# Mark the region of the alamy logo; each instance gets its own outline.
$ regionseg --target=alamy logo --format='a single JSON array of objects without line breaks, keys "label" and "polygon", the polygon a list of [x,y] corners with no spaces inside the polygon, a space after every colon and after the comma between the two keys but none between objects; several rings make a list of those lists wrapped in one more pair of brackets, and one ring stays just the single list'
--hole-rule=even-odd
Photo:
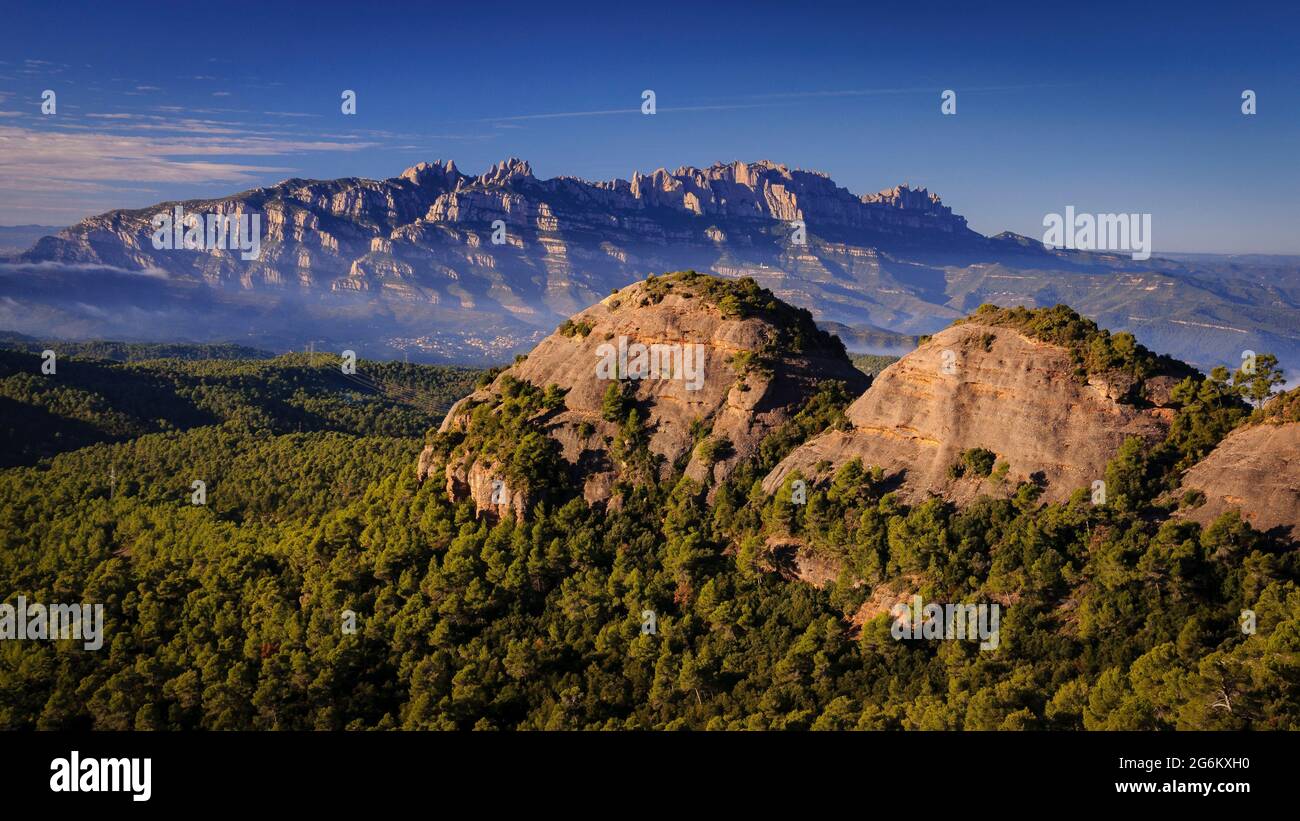
[{"label": "alamy logo", "polygon": [[894,620],[891,626],[891,636],[896,640],[908,639],[947,640],[961,639],[980,640],[980,650],[996,650],[1000,642],[1000,604],[952,604],[942,605],[935,603],[924,604],[921,595],[914,595],[910,606],[905,602],[896,603],[890,611]]},{"label": "alamy logo", "polygon": [[94,651],[100,649],[103,643],[103,604],[51,604],[33,603],[29,605],[25,597],[19,595],[16,604],[0,603],[0,640],[82,640],[84,649]]},{"label": "alamy logo", "polygon": [[703,345],[698,343],[656,343],[648,345],[641,343],[629,343],[626,336],[619,336],[617,346],[605,342],[595,350],[599,361],[596,367],[596,379],[616,380],[621,379],[675,379],[684,381],[686,390],[697,391],[703,387],[705,353]]},{"label": "alamy logo", "polygon": [[261,257],[260,214],[186,214],[182,206],[176,205],[173,212],[161,212],[151,219],[153,229],[152,242],[154,250],[238,250],[243,261],[253,260]]},{"label": "alamy logo", "polygon": [[1043,246],[1049,250],[1060,248],[1075,250],[1131,251],[1132,259],[1141,261],[1149,259],[1152,251],[1151,214],[1076,214],[1073,205],[1066,207],[1065,214],[1050,213],[1045,216],[1042,223],[1046,230],[1043,236]]},{"label": "alamy logo", "polygon": [[56,758],[51,761],[50,768],[53,773],[50,779],[50,789],[54,792],[128,792],[132,794],[132,800],[138,802],[148,801],[151,796],[151,758],[92,758],[81,759],[78,751],[73,750],[68,758]]}]

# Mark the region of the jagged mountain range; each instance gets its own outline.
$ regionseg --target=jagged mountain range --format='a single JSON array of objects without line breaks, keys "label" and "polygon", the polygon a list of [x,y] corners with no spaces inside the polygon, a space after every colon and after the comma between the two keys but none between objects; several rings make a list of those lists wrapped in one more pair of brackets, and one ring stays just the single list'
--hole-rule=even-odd
[{"label": "jagged mountain range", "polygon": [[[527,162],[509,158],[477,176],[464,174],[451,161],[421,163],[390,179],[290,180],[230,196],[103,213],[42,239],[3,268],[0,278],[0,325],[23,333],[229,340],[268,346],[346,345],[379,357],[404,350],[427,360],[498,361],[530,347],[566,316],[651,273],[686,269],[753,278],[786,301],[805,307],[859,350],[907,349],[913,335],[931,333],[984,302],[1028,306],[1067,303],[1113,328],[1133,330],[1143,342],[1204,367],[1237,360],[1244,348],[1277,352],[1288,365],[1300,360],[1300,265],[1293,261],[1219,265],[1200,259],[1134,261],[1125,255],[1046,250],[1039,242],[1007,232],[988,238],[974,231],[934,193],[901,185],[874,194],[855,195],[822,174],[765,161],[633,174],[629,180],[591,182],[571,177],[538,179]],[[155,250],[151,218],[178,205],[188,213],[261,214],[263,240],[259,259],[244,261],[237,250]],[[796,222],[804,225],[805,242],[797,242]]]}]

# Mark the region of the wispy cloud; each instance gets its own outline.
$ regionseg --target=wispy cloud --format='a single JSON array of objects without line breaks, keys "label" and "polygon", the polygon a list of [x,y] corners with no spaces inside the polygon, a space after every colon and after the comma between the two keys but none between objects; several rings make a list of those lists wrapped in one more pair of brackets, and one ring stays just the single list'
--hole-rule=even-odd
[{"label": "wispy cloud", "polygon": [[21,67],[17,69],[17,73],[29,76],[54,75],[63,73],[69,66],[66,64],[37,59],[25,59],[19,64]]},{"label": "wispy cloud", "polygon": [[164,182],[248,182],[258,173],[291,169],[259,167],[236,162],[181,160],[185,157],[261,156],[270,157],[309,152],[334,151],[354,151],[369,147],[373,143],[306,140],[271,139],[259,136],[158,136],[111,134],[97,132],[75,133],[40,131],[28,128],[0,126],[0,184],[17,179],[42,180],[105,180]]},{"label": "wispy cloud", "polygon": [[[586,110],[542,113],[485,118],[475,121],[495,123],[499,127],[509,127],[508,123],[521,121],[592,117],[637,114],[643,113],[639,107],[626,108]],[[657,106],[656,112],[669,113],[739,110],[771,107],[774,103],[755,102],[751,103],[727,103],[700,105],[670,106]]]},{"label": "wispy cloud", "polygon": [[[70,221],[144,199],[157,200],[156,185],[247,187],[267,182],[267,178],[290,176],[297,170],[282,160],[297,155],[324,152],[352,152],[376,146],[375,140],[343,137],[338,139],[258,133],[254,130],[187,118],[168,120],[154,115],[96,112],[80,122],[61,121],[56,128],[41,121],[39,128],[0,123],[0,223],[25,219],[24,214],[46,214]],[[256,158],[267,158],[266,165],[247,161]]]},{"label": "wispy cloud", "polygon": [[152,266],[141,269],[129,269],[105,264],[91,263],[72,263],[53,261],[44,261],[33,263],[0,263],[0,273],[16,272],[46,272],[51,271],[81,273],[93,272],[123,274],[133,276],[141,276],[159,279],[170,279],[170,274],[166,271]]},{"label": "wispy cloud", "polygon": [[[686,105],[657,105],[657,113],[707,112],[764,108],[781,106],[820,99],[910,94],[938,94],[942,90],[936,87],[891,87],[879,88],[827,90],[810,90],[741,95],[730,98],[736,102],[720,101]],[[593,109],[535,113],[483,118],[473,121],[491,123],[498,128],[520,127],[509,124],[524,121],[640,114],[642,108],[638,107]],[[964,92],[984,92],[1034,90],[1058,86],[1040,84],[1034,85],[963,87]]]}]

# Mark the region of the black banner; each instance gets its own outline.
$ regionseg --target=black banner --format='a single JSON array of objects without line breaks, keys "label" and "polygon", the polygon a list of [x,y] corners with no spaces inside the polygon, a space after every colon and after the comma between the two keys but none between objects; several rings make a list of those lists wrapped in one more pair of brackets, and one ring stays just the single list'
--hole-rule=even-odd
[{"label": "black banner", "polygon": [[50,809],[103,807],[131,813],[165,809],[384,808],[389,802],[416,803],[435,813],[470,801],[485,811],[580,808],[633,807],[641,810],[784,805],[826,808],[826,800],[901,803],[917,808],[995,809],[1031,805],[1046,810],[1094,806],[1199,807],[1216,810],[1283,801],[1293,795],[1295,737],[1291,734],[1139,733],[1080,734],[942,733],[777,734],[773,733],[542,733],[526,734],[414,733],[219,733],[202,734],[88,733],[11,733],[0,751],[0,769],[7,794]]}]

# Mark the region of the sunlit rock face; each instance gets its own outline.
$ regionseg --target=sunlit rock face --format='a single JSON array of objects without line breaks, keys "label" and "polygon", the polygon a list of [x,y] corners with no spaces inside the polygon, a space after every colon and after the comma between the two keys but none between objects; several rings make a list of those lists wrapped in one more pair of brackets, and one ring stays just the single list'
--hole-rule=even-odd
[{"label": "sunlit rock face", "polygon": [[[878,467],[897,480],[902,497],[915,501],[934,493],[962,503],[980,494],[1005,494],[1031,478],[1044,485],[1043,500],[1059,501],[1103,478],[1106,464],[1129,435],[1155,442],[1164,439],[1173,411],[1144,401],[1143,408],[1116,400],[1117,388],[1107,379],[1080,380],[1068,351],[1004,327],[986,326],[973,321],[947,328],[879,374],[868,391],[848,408],[849,429],[820,435],[792,452],[765,478],[764,488],[774,492],[794,470],[806,478],[820,478],[855,458],[868,467]],[[1001,480],[951,476],[949,470],[965,450],[987,448],[1009,467]],[[1156,379],[1153,387],[1163,387],[1164,378]]]}]

